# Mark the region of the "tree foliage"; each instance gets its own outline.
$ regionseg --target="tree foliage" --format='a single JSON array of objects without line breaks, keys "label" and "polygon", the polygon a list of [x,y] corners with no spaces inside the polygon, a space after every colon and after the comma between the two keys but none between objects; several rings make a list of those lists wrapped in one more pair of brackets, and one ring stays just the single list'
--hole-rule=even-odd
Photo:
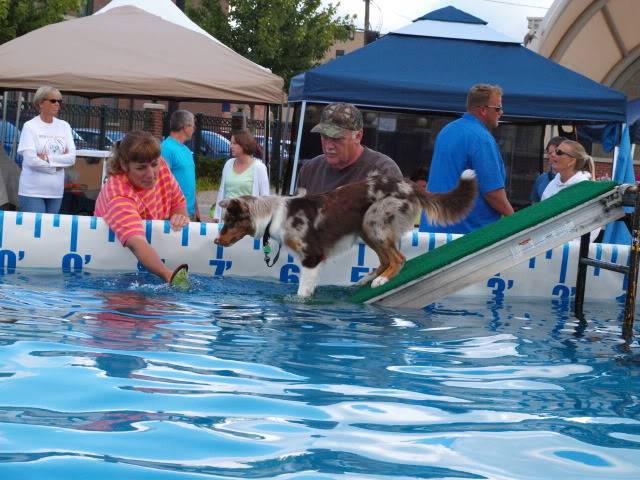
[{"label": "tree foliage", "polygon": [[346,40],[353,29],[354,16],[337,16],[337,5],[321,6],[321,0],[229,0],[229,10],[228,15],[222,10],[219,0],[202,0],[199,6],[188,5],[187,12],[191,19],[212,35],[238,53],[263,66],[268,68],[285,79],[285,86],[291,77],[318,64],[335,40]]},{"label": "tree foliage", "polygon": [[64,14],[76,11],[80,8],[81,0],[0,0],[0,44],[4,43],[10,40],[43,26],[63,20]]}]

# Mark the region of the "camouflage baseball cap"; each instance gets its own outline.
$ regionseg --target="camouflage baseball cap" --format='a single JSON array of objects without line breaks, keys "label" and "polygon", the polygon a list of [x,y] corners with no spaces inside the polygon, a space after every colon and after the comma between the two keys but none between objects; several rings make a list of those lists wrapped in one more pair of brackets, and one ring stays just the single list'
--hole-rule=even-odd
[{"label": "camouflage baseball cap", "polygon": [[312,132],[319,133],[325,136],[333,138],[339,138],[343,137],[346,131],[357,131],[363,128],[363,120],[361,112],[352,104],[344,103],[332,103],[325,107],[322,113],[320,123],[313,127]]}]

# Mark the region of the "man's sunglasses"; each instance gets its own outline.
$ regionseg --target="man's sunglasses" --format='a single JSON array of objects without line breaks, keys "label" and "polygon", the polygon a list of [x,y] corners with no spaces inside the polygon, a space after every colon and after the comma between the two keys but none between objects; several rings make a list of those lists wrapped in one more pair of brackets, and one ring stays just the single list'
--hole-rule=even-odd
[{"label": "man's sunglasses", "polygon": [[53,104],[57,104],[55,103],[62,105],[62,99],[45,99],[48,101]]},{"label": "man's sunglasses", "polygon": [[555,153],[558,156],[566,155],[572,158],[576,158],[575,156],[570,153],[564,151],[559,148],[556,148]]},{"label": "man's sunglasses", "polygon": [[484,105],[484,107],[488,108],[492,108],[493,109],[497,112],[499,112],[503,111],[503,107],[501,105],[495,106],[488,105]]}]

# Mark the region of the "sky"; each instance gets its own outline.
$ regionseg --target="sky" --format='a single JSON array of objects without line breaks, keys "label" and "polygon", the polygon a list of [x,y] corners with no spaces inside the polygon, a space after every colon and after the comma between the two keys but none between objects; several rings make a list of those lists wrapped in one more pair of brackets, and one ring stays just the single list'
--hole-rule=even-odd
[{"label": "sky", "polygon": [[[473,15],[486,21],[491,28],[521,42],[527,32],[527,16],[544,16],[554,0],[371,0],[370,13],[370,24],[372,29],[386,33],[402,27],[410,23],[415,19],[433,10],[450,5]],[[323,0],[323,4],[340,3],[338,10],[339,14],[357,14],[356,27],[364,28],[364,0]]]}]

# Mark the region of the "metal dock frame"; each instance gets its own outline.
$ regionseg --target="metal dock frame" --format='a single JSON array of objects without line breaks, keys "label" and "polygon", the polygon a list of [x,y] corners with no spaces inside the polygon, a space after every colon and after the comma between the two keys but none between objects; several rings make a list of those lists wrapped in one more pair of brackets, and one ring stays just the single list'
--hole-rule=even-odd
[{"label": "metal dock frame", "polygon": [[367,300],[366,303],[389,307],[412,308],[423,308],[439,299],[492,276],[540,254],[590,232],[595,229],[625,216],[622,199],[623,193],[629,186],[619,186],[601,195],[534,226],[519,232],[430,273]]},{"label": "metal dock frame", "polygon": [[575,296],[574,313],[577,318],[584,320],[583,308],[588,266],[596,267],[628,275],[623,319],[622,336],[626,341],[631,341],[633,337],[633,330],[639,265],[640,261],[640,197],[637,185],[623,185],[617,188],[621,198],[621,205],[633,207],[633,212],[625,214],[631,235],[631,243],[628,262],[627,266],[619,265],[604,261],[589,258],[589,233],[583,234],[581,238]]}]

